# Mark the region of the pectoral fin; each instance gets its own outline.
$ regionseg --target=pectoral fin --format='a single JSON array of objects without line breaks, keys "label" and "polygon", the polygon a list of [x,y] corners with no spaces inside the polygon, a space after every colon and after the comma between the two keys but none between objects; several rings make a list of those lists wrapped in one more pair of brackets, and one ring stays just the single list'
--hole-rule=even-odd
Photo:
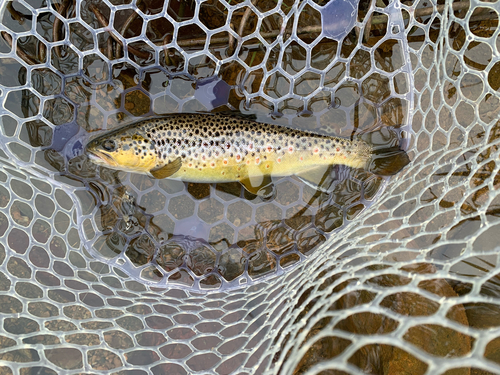
[{"label": "pectoral fin", "polygon": [[181,158],[180,157],[176,158],[176,159],[161,167],[152,169],[150,171],[151,175],[157,179],[163,179],[168,177],[176,173],[180,168],[182,164]]}]

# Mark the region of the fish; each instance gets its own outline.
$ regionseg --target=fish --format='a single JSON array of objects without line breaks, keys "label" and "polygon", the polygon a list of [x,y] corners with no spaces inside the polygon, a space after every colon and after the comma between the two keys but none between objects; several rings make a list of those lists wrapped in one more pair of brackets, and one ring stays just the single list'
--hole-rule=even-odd
[{"label": "fish", "polygon": [[221,183],[238,181],[252,194],[268,197],[273,193],[272,176],[304,175],[337,164],[364,169],[376,175],[387,176],[396,174],[410,162],[407,153],[396,146],[378,150],[360,138],[348,139],[258,122],[251,116],[228,114],[182,113],[147,119],[112,130],[89,140],[85,148],[88,158],[95,164],[122,171],[146,174],[157,179],[171,178],[194,183]]}]

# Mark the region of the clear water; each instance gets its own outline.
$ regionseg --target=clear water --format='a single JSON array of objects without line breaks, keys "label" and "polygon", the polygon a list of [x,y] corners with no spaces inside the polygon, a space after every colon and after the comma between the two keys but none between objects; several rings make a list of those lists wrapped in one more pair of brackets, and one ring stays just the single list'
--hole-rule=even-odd
[{"label": "clear water", "polygon": [[[329,27],[328,3],[255,2],[172,4],[164,13],[172,26],[147,26],[163,16],[161,3],[145,2],[150,9],[132,21],[129,8],[138,4],[100,7],[119,35],[123,22],[131,22],[125,37],[140,53],[128,54],[109,41],[109,33],[101,28],[93,38],[90,26],[99,27],[86,2],[77,2],[75,18],[71,3],[61,18],[64,27],[54,39],[51,28],[62,4],[31,1],[11,4],[17,14],[2,8],[2,27],[22,49],[12,49],[5,34],[0,38],[2,118],[2,165],[0,197],[0,309],[2,316],[2,372],[26,372],[134,371],[140,373],[246,372],[263,373],[379,372],[407,368],[413,373],[497,373],[498,258],[495,233],[498,222],[498,14],[493,3],[432,5],[432,15],[418,13],[431,5],[426,2],[399,4],[399,10],[381,3],[356,5],[359,32],[328,40],[321,30]],[[385,194],[366,202],[360,197],[356,171],[337,170],[343,221],[340,229],[327,230],[340,224],[336,203],[319,196],[305,209],[315,193],[293,178],[276,181],[284,193],[269,205],[243,193],[240,187],[181,184],[92,169],[81,155],[81,140],[100,129],[108,129],[144,116],[182,111],[210,111],[226,102],[229,107],[257,113],[260,120],[349,136],[355,128],[371,130],[374,123],[397,129],[398,121],[411,121],[415,137],[395,133],[408,143],[413,164],[389,183]],[[158,270],[164,277],[156,281],[154,272],[139,274],[156,261],[146,262],[151,242],[170,244]],[[295,240],[307,230],[328,239],[307,253],[307,243]],[[104,233],[110,245],[125,251],[124,257],[92,250]],[[172,277],[185,248],[191,251],[185,262],[186,277]],[[209,269],[215,258],[228,279],[248,281],[238,287]],[[387,89],[387,76],[390,94],[407,100],[382,102]],[[228,35],[244,35],[232,51]],[[154,287],[167,280],[173,288]],[[322,28],[307,28],[321,19]],[[206,240],[217,225],[216,238]],[[258,252],[262,236],[266,251]],[[355,205],[371,206],[360,213]],[[287,266],[286,274],[270,279]],[[246,27],[238,30],[246,13]]]},{"label": "clear water", "polygon": [[[83,145],[96,131],[112,129],[144,117],[178,112],[235,110],[256,114],[259,121],[346,137],[361,137],[378,147],[400,145],[406,148],[411,104],[409,66],[404,39],[401,15],[389,6],[385,17],[393,27],[391,36],[375,50],[374,66],[366,51],[352,52],[359,34],[355,28],[357,3],[333,2],[317,9],[300,5],[297,35],[287,42],[288,32],[283,33],[283,40],[249,38],[235,51],[235,45],[217,41],[224,36],[210,32],[209,56],[198,54],[206,51],[205,32],[194,24],[178,27],[181,38],[166,52],[162,46],[172,40],[173,24],[165,18],[143,17],[126,9],[115,12],[114,27],[131,42],[128,51],[129,61],[122,62],[123,48],[105,31],[97,34],[98,46],[89,27],[100,28],[110,10],[105,4],[81,8],[83,22],[69,23],[69,45],[55,46],[47,57],[45,42],[64,40],[66,30],[51,12],[39,13],[38,30],[41,39],[29,37],[17,46],[25,61],[47,63],[28,71],[14,59],[4,59],[4,67],[13,87],[25,84],[32,90],[14,91],[7,95],[3,122],[6,136],[17,134],[29,146],[20,158],[54,174],[85,189],[75,193],[81,207],[77,219],[82,240],[91,254],[142,282],[158,286],[174,285],[195,290],[226,290],[240,287],[266,277],[279,275],[302,261],[343,225],[354,220],[383,190],[386,180],[366,172],[337,166],[328,171],[327,187],[330,193],[322,193],[293,177],[275,179],[276,198],[269,202],[245,192],[238,183],[213,185],[151,180],[148,176],[132,175],[96,168],[83,154]],[[248,7],[234,13],[241,16],[241,33],[250,35],[259,23],[261,36],[278,32],[279,16],[258,19]],[[223,28],[225,12],[216,3],[205,6],[199,20],[211,29]],[[387,32],[375,26],[372,32],[364,36],[367,47]],[[192,19],[191,7],[168,10],[181,19]],[[147,40],[158,48],[157,58],[149,44],[131,39],[142,36],[144,22]],[[138,9],[146,15],[154,13],[157,5],[144,3]],[[63,11],[70,19],[75,13],[74,5],[69,4]],[[242,70],[239,61],[244,61],[250,69]],[[335,21],[337,16],[349,21],[345,24]],[[4,19],[12,21],[12,14],[4,13]],[[52,11],[61,11],[56,3]],[[304,29],[315,24],[316,30]]]}]

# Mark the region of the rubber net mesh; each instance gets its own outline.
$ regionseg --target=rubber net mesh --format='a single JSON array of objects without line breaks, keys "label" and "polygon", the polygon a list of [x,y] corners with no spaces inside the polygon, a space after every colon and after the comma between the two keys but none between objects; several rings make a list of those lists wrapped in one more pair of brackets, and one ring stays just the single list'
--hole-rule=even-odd
[{"label": "rubber net mesh", "polygon": [[[400,373],[419,374],[487,374],[500,372],[498,222],[500,210],[499,137],[500,38],[498,28],[498,6],[495,2],[299,1],[139,1],[125,4],[119,1],[28,1],[2,2],[0,32],[1,165],[0,180],[0,373],[5,374],[111,373],[128,374],[294,374]],[[376,144],[398,144],[407,150],[412,163],[389,181],[362,171],[335,166],[329,194],[318,192],[292,176],[277,180],[277,198],[271,202],[246,194],[238,184],[214,185],[189,184],[97,169],[81,152],[87,135],[147,116],[181,112],[205,112],[214,110],[251,111],[264,121],[344,136],[360,133]]]}]

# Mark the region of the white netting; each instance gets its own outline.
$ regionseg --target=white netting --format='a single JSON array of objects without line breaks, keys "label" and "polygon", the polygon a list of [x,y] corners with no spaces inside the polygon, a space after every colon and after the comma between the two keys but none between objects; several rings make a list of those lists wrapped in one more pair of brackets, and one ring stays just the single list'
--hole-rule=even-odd
[{"label": "white netting", "polygon": [[[0,45],[0,75],[2,165],[0,193],[0,229],[1,241],[0,306],[1,316],[0,355],[2,373],[79,373],[86,371],[141,374],[234,373],[412,373],[500,373],[497,232],[500,201],[496,193],[500,183],[498,161],[500,64],[499,57],[498,5],[489,2],[421,3],[333,1],[329,2],[159,2],[116,3],[21,1],[3,3]],[[210,110],[221,105],[261,113],[261,120],[348,136],[381,128],[371,141],[407,143],[412,164],[385,185],[384,181],[359,171],[337,170],[335,200],[322,195],[307,208],[315,192],[292,177],[278,181],[278,198],[269,205],[254,197],[241,197],[239,187],[191,185],[95,170],[81,154],[81,135],[147,115]],[[217,272],[207,269],[215,257],[203,252],[201,266],[187,260],[182,251],[168,253],[168,268],[152,261],[150,250],[187,230],[206,240],[216,258]],[[93,247],[100,235],[107,235],[124,256],[117,257]],[[132,227],[123,228],[124,217],[134,217]],[[243,289],[234,289],[241,283],[255,283]],[[197,293],[197,289],[212,289],[211,293]]]}]

